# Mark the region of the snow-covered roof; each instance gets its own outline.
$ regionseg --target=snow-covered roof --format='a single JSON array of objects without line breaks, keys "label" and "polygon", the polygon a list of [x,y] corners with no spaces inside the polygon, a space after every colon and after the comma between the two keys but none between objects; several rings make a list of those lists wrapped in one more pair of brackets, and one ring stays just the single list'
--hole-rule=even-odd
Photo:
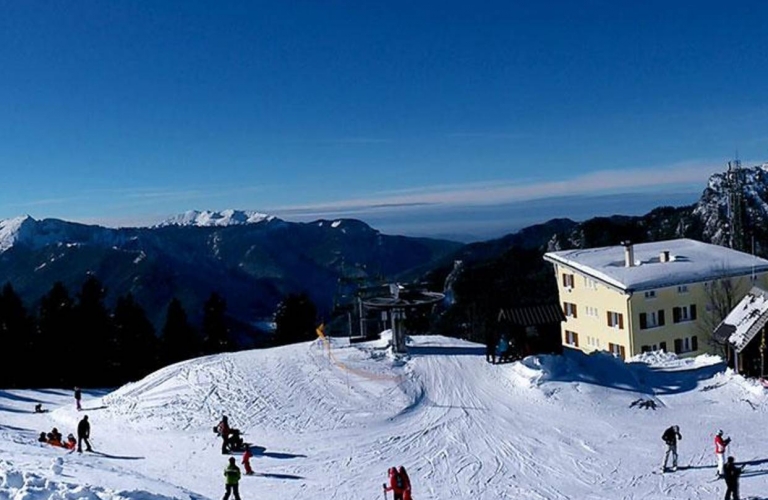
[{"label": "snow-covered roof", "polygon": [[743,350],[768,321],[768,292],[758,287],[753,287],[750,291],[732,310],[715,330],[716,338],[727,338],[729,343],[739,352]]},{"label": "snow-covered roof", "polygon": [[[624,245],[586,249],[577,249],[545,253],[544,258],[549,261],[572,268],[614,287],[626,291],[646,290],[689,283],[701,282],[724,277],[743,276],[768,271],[768,260],[721,246],[688,239],[676,239],[632,245],[635,264],[628,268],[625,264],[625,249]],[[662,252],[669,252],[669,261],[663,262],[661,258]]]}]

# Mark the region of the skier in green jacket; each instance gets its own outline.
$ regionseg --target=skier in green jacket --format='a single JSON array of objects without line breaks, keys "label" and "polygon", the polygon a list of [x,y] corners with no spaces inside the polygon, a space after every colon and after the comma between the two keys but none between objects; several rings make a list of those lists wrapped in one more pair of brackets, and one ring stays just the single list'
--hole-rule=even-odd
[{"label": "skier in green jacket", "polygon": [[233,457],[229,457],[229,464],[224,471],[226,492],[222,500],[228,500],[232,492],[235,500],[240,500],[238,484],[242,474],[236,464],[236,459]]}]

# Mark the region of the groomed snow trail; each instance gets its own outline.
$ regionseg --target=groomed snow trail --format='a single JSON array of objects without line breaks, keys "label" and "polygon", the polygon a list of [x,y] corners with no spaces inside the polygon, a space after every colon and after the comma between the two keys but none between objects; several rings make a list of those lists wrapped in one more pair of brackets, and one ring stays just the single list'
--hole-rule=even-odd
[{"label": "groomed snow trail", "polygon": [[[380,342],[354,345],[333,339],[331,356],[320,342],[206,357],[173,365],[106,395],[92,394],[84,405],[92,423],[94,448],[103,455],[71,454],[35,442],[36,434],[55,425],[64,433],[73,432],[79,417],[68,391],[10,391],[0,394],[0,499],[109,498],[144,500],[220,498],[223,493],[222,472],[226,462],[212,428],[223,413],[255,446],[254,477],[244,477],[240,485],[243,499],[381,499],[388,466],[402,465],[409,469],[416,500],[485,499],[711,499],[724,494],[723,481],[714,481],[713,435],[720,428],[733,437],[732,454],[750,464],[742,481],[742,497],[768,491],[768,438],[763,431],[768,406],[763,387],[727,372],[713,356],[681,361],[669,356],[625,364],[605,354],[589,356],[571,352],[563,356],[540,356],[501,366],[485,363],[484,346],[439,336],[412,337],[408,356],[394,359]],[[658,475],[664,449],[660,437],[666,426],[681,426],[680,470],[673,474]],[[37,415],[28,412],[38,400],[54,411]],[[54,473],[51,461],[61,457],[63,472]]]}]

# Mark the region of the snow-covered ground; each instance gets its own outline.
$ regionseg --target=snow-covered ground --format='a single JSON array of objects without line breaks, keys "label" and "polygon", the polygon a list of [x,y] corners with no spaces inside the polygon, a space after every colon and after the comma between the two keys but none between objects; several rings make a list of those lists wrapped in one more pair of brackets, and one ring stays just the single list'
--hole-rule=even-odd
[{"label": "snow-covered ground", "polygon": [[[224,413],[254,446],[253,466],[258,474],[241,479],[242,500],[313,499],[380,500],[388,466],[403,465],[409,470],[416,500],[485,499],[711,499],[723,497],[724,481],[715,480],[713,436],[720,427],[734,439],[729,449],[739,462],[748,462],[741,483],[742,499],[768,496],[768,406],[763,387],[725,370],[716,356],[682,360],[669,355],[647,355],[625,364],[605,354],[530,357],[520,362],[502,365],[486,364],[482,346],[437,335],[411,338],[409,357],[393,358],[381,342],[352,345],[336,340],[329,351],[320,341],[277,348],[206,357],[167,367],[144,379],[111,392],[87,392],[83,412],[76,412],[70,390],[0,391],[0,500],[79,499],[161,500],[166,498],[215,499],[223,495],[223,470],[227,462],[212,428]],[[36,442],[37,435],[55,426],[65,434],[72,432],[83,413],[90,417],[95,453],[77,454]],[[664,449],[660,434],[673,423],[681,426],[680,471],[659,475]],[[52,411],[41,414],[31,412],[38,401]]]}]

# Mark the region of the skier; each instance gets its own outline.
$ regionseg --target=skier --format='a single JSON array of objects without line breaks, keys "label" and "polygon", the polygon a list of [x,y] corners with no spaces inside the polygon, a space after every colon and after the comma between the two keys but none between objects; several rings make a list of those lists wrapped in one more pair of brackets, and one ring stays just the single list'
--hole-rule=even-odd
[{"label": "skier", "polygon": [[667,446],[664,460],[661,472],[666,472],[667,468],[667,465],[670,454],[672,455],[672,470],[673,472],[677,470],[678,462],[677,441],[683,439],[679,431],[679,426],[675,425],[666,429],[662,436],[663,439]]},{"label": "skier", "polygon": [[222,454],[228,454],[229,452],[228,441],[229,443],[230,427],[228,421],[228,417],[225,415],[223,415],[221,420],[216,428],[217,432],[222,438],[222,445],[221,450]]},{"label": "skier", "polygon": [[717,462],[717,477],[722,477],[724,473],[724,455],[727,447],[731,441],[730,437],[723,439],[723,431],[719,430],[714,440],[715,444],[715,451]]},{"label": "skier", "polygon": [[739,476],[740,476],[743,470],[744,466],[739,467],[735,465],[734,456],[729,456],[724,467],[724,477],[726,484],[726,489],[725,500],[739,500],[738,485]]},{"label": "skier", "polygon": [[81,401],[82,395],[81,390],[79,387],[75,387],[74,390],[74,397],[76,401],[76,409],[79,411],[83,410],[82,409],[81,405]]},{"label": "skier", "polygon": [[385,493],[385,497],[387,491],[393,491],[393,500],[404,500],[403,496],[404,492],[404,483],[403,479],[400,475],[395,467],[391,467],[388,471],[389,481],[389,486],[386,485],[386,482],[383,486]]},{"label": "skier", "polygon": [[242,461],[243,466],[244,464],[245,474],[250,475],[254,474],[254,473],[250,465],[250,460],[253,455],[250,446],[247,446],[243,454]]},{"label": "skier", "polygon": [[239,486],[238,486],[241,475],[240,469],[236,466],[236,461],[234,457],[229,457],[229,464],[225,469],[224,474],[225,478],[225,485],[226,491],[223,500],[228,500],[232,492],[235,500],[240,500],[239,491]]},{"label": "skier", "polygon": [[406,470],[404,466],[400,466],[398,470],[398,475],[402,478],[404,491],[403,494],[403,500],[412,500],[411,493],[411,483],[408,475]]},{"label": "skier", "polygon": [[82,454],[82,442],[84,441],[86,445],[86,451],[90,452],[92,449],[91,445],[89,441],[90,431],[90,426],[87,415],[85,415],[78,425],[77,430],[78,440],[77,447],[77,451]]}]

